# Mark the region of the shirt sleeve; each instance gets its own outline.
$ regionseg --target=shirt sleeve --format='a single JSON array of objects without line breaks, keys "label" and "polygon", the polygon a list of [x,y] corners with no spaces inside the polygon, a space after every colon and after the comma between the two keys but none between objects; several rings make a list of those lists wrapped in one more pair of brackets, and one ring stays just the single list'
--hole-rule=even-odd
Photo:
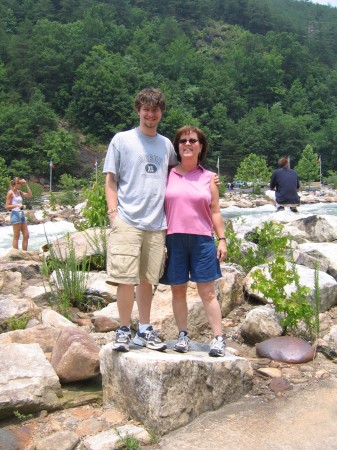
[{"label": "shirt sleeve", "polygon": [[116,179],[117,180],[119,176],[120,158],[120,153],[118,149],[117,140],[115,136],[110,143],[107,152],[103,168],[103,173],[107,173],[109,172],[114,174]]}]

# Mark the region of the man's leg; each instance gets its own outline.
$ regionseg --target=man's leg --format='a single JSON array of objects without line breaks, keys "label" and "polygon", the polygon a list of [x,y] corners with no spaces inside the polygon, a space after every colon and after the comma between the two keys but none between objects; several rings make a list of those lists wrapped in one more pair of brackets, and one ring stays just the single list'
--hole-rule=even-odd
[{"label": "man's leg", "polygon": [[137,287],[136,292],[136,296],[139,314],[139,320],[141,324],[150,324],[150,317],[152,298],[152,285],[148,282],[143,279]]},{"label": "man's leg", "polygon": [[129,352],[129,345],[131,338],[131,332],[130,327],[131,319],[131,315],[134,302],[134,285],[119,284],[117,290],[117,306],[119,314],[120,320],[120,328],[116,332],[115,342],[113,344],[113,350],[121,352]]},{"label": "man's leg", "polygon": [[119,314],[120,320],[120,327],[125,326],[130,328],[131,319],[131,315],[133,307],[134,301],[134,286],[132,285],[119,284],[117,290],[117,306]]}]

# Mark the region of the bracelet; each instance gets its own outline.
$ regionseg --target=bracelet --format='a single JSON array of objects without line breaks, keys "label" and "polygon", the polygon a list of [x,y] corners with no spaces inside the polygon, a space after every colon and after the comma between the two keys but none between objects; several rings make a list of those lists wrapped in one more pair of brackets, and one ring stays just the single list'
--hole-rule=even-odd
[{"label": "bracelet", "polygon": [[116,208],[109,209],[108,212],[108,216],[110,214],[118,211],[118,210],[117,206]]},{"label": "bracelet", "polygon": [[225,240],[226,242],[226,238],[224,237],[218,238],[219,242],[221,240]]}]

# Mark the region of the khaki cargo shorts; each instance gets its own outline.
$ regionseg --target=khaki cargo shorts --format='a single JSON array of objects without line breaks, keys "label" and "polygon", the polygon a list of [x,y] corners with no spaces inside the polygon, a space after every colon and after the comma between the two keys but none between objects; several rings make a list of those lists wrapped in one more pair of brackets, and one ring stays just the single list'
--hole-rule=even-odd
[{"label": "khaki cargo shorts", "polygon": [[111,231],[108,237],[107,246],[107,272],[108,278],[107,283],[114,284],[124,284],[135,285],[139,284],[140,280],[144,280],[153,285],[157,285],[160,278],[163,273],[165,261],[165,230],[155,231],[151,231],[141,230],[127,224],[118,217],[116,217],[113,223]]}]

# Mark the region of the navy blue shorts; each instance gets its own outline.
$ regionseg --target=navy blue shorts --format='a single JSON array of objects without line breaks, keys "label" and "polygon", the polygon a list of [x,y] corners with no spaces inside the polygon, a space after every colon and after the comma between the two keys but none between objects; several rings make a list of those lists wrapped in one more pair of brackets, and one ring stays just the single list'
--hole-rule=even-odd
[{"label": "navy blue shorts", "polygon": [[222,276],[219,261],[216,255],[217,251],[213,237],[200,235],[178,233],[166,235],[167,257],[164,273],[159,282],[163,284],[174,285],[186,284],[189,280],[199,283],[214,281]]}]

